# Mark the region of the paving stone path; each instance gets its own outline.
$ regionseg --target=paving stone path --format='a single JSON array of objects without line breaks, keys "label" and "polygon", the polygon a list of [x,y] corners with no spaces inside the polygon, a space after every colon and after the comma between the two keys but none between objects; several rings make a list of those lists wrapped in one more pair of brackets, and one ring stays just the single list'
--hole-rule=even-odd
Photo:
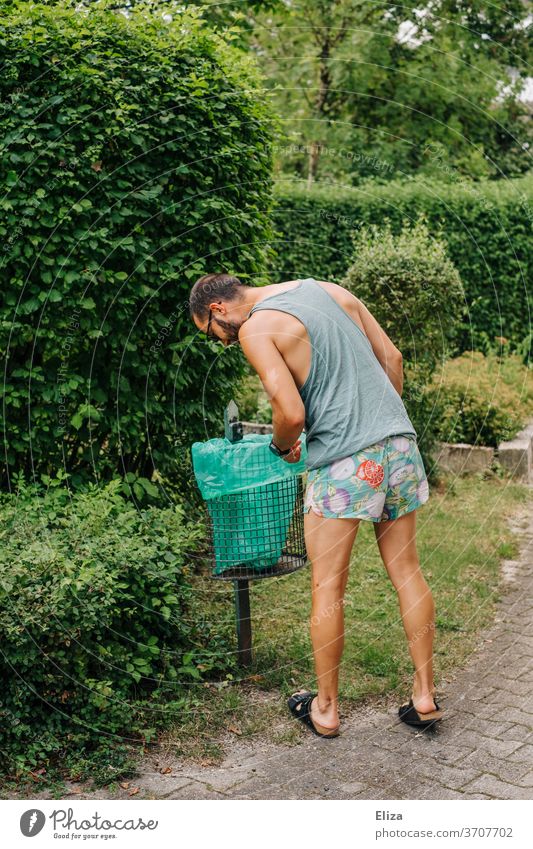
[{"label": "paving stone path", "polygon": [[[140,776],[130,782],[140,789],[134,798],[218,799],[533,799],[533,517],[527,526],[516,525],[521,551],[519,560],[503,562],[504,588],[493,625],[480,635],[479,645],[465,669],[437,683],[438,700],[447,717],[432,731],[417,732],[397,719],[397,698],[354,709],[350,716],[342,716],[342,736],[331,740],[319,739],[303,728],[300,745],[271,745],[255,740],[236,740],[231,743],[226,760],[218,767],[190,766],[166,760],[173,773],[161,775],[156,756],[143,762]],[[76,798],[109,798],[106,792],[78,794]],[[285,722],[294,722],[288,714]]]}]

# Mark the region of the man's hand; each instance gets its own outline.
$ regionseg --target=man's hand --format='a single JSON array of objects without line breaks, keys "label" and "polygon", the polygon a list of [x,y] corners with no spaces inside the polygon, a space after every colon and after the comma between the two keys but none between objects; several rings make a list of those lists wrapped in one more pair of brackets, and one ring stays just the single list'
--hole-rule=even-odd
[{"label": "man's hand", "polygon": [[291,463],[295,463],[299,462],[301,455],[301,440],[298,439],[291,449],[290,453],[286,455],[282,458],[285,462]]}]

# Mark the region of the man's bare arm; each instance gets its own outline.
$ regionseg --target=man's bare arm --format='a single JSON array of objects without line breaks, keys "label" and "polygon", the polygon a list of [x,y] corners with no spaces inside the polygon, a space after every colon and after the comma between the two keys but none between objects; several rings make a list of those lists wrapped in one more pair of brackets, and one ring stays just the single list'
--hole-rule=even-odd
[{"label": "man's bare arm", "polygon": [[358,325],[362,326],[376,357],[398,393],[401,395],[403,390],[403,359],[401,353],[362,301],[342,286],[325,281],[316,281],[325,285],[326,289],[339,304]]},{"label": "man's bare arm", "polygon": [[403,389],[403,358],[401,353],[362,301],[354,297],[357,303],[357,310],[366,334],[370,341],[374,352],[392,384],[401,397]]},{"label": "man's bare arm", "polygon": [[268,331],[259,328],[257,323],[249,319],[240,327],[239,340],[244,354],[258,375],[271,402],[273,415],[273,442],[282,450],[292,447],[302,432],[305,421],[305,409],[292,375]]}]

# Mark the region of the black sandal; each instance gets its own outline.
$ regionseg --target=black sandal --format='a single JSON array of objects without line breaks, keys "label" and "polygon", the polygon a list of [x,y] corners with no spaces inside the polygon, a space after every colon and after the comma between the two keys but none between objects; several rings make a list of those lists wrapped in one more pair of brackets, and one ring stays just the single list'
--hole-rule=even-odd
[{"label": "black sandal", "polygon": [[435,699],[434,700],[436,710],[426,713],[421,713],[416,710],[413,703],[412,697],[409,702],[400,706],[398,713],[401,720],[407,724],[415,727],[424,728],[430,727],[442,719],[442,711]]},{"label": "black sandal", "polygon": [[293,716],[302,721],[319,737],[327,738],[331,738],[339,736],[338,727],[327,734],[318,731],[313,722],[310,714],[312,701],[316,697],[317,693],[306,692],[293,694],[288,700],[288,706]]}]

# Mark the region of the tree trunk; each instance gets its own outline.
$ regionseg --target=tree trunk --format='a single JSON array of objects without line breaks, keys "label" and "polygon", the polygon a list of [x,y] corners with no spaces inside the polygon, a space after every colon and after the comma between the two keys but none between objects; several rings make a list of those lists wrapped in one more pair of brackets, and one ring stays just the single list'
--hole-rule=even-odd
[{"label": "tree trunk", "polygon": [[[327,102],[330,92],[331,82],[331,78],[329,66],[330,52],[330,44],[328,38],[322,45],[319,63],[319,86],[315,103],[315,110],[314,119],[319,122],[326,119]],[[308,165],[308,171],[307,188],[310,189],[317,176],[319,157],[321,146],[321,142],[315,140],[311,142]]]},{"label": "tree trunk", "polygon": [[307,189],[310,189],[314,181],[315,181],[318,169],[318,165],[320,149],[320,142],[316,141],[312,141],[310,147],[308,166]]}]

